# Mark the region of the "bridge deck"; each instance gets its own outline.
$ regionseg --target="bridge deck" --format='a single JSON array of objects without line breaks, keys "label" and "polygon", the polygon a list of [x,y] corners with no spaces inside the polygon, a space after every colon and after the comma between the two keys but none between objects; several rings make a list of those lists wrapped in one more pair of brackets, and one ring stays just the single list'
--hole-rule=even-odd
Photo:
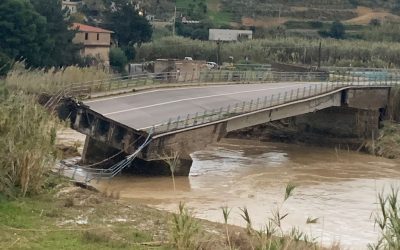
[{"label": "bridge deck", "polygon": [[187,114],[201,113],[207,110],[217,109],[238,103],[268,96],[276,95],[297,90],[297,89],[312,86],[319,83],[312,82],[307,83],[303,82],[291,83],[240,84],[213,86],[161,89],[120,96],[98,99],[85,102],[91,109],[109,118],[135,129],[142,129],[165,122],[170,118],[175,118],[180,115],[182,118]]}]

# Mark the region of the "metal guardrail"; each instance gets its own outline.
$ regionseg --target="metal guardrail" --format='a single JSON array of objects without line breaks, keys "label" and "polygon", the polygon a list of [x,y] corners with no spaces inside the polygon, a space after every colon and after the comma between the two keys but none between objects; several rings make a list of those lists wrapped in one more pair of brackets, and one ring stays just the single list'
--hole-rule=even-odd
[{"label": "metal guardrail", "polygon": [[284,72],[262,71],[241,71],[219,70],[209,70],[211,71],[191,72],[173,72],[151,73],[128,76],[70,84],[65,86],[63,90],[68,90],[69,93],[75,93],[81,96],[90,96],[95,93],[103,92],[105,93],[118,90],[142,87],[161,87],[170,84],[188,85],[208,83],[232,83],[255,82],[269,82],[292,81],[321,81],[325,80],[329,77],[328,73],[314,72]]},{"label": "metal guardrail", "polygon": [[367,77],[362,77],[350,74],[340,75],[331,74],[329,81],[319,83],[312,86],[294,89],[273,95],[261,97],[247,101],[237,103],[216,109],[206,110],[204,112],[192,114],[180,115],[175,118],[171,118],[167,121],[161,123],[144,129],[150,130],[155,134],[161,134],[183,129],[194,127],[226,119],[232,117],[273,107],[280,105],[314,97],[331,92],[344,87],[359,86],[389,86],[400,85],[400,75],[395,77],[379,78],[372,80]]}]

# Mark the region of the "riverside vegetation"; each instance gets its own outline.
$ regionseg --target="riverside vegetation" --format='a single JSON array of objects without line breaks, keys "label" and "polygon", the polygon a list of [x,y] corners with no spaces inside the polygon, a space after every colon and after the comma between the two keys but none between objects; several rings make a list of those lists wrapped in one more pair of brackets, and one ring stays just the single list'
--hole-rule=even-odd
[{"label": "riverside vegetation", "polygon": [[[356,40],[346,40],[324,39],[319,40],[296,37],[279,38],[274,38],[245,41],[237,43],[229,43],[220,45],[220,53],[221,61],[226,62],[230,61],[229,57],[233,57],[235,62],[241,62],[247,57],[251,62],[258,63],[265,63],[278,62],[310,65],[317,66],[319,57],[319,41],[322,45],[321,54],[321,64],[327,66],[377,67],[378,68],[393,68],[400,67],[400,45],[392,42],[375,42]],[[191,56],[195,59],[211,61],[217,61],[218,47],[215,42],[193,40],[180,37],[167,37],[148,43],[143,44],[137,48],[136,60],[140,61],[145,60],[154,60],[158,58],[183,58],[186,56]]]}]

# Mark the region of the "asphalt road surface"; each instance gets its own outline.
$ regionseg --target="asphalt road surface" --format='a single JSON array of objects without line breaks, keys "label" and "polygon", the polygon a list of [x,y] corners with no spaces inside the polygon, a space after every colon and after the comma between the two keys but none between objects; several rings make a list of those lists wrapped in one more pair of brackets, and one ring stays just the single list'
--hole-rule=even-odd
[{"label": "asphalt road surface", "polygon": [[213,108],[217,110],[222,107],[233,106],[237,103],[254,99],[268,97],[293,90],[297,91],[298,88],[302,89],[318,83],[292,83],[275,83],[253,84],[217,85],[211,86],[162,89],[147,91],[112,97],[98,99],[84,102],[93,110],[109,118],[138,130],[147,128],[167,121],[171,118],[175,119],[179,116],[182,118],[187,116],[187,114],[194,114],[199,111],[199,115],[206,110],[210,112]]}]

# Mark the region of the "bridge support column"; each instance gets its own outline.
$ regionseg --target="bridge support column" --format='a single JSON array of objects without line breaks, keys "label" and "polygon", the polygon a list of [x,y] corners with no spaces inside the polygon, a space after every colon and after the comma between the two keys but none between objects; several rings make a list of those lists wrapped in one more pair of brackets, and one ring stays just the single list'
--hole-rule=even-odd
[{"label": "bridge support column", "polygon": [[[119,150],[109,146],[105,143],[98,141],[94,139],[89,136],[86,136],[85,144],[84,147],[82,155],[82,163],[86,165],[100,162],[110,157],[115,155],[121,151]],[[121,158],[116,157],[115,161],[117,161],[121,159]]]},{"label": "bridge support column", "polygon": [[[128,171],[133,174],[141,175],[156,176],[171,176],[170,166],[168,162],[164,160],[156,160],[146,161],[138,158],[134,160],[133,165]],[[171,162],[175,162],[174,166],[174,176],[188,176],[193,162],[190,156],[180,157],[174,161],[171,158]]]}]

